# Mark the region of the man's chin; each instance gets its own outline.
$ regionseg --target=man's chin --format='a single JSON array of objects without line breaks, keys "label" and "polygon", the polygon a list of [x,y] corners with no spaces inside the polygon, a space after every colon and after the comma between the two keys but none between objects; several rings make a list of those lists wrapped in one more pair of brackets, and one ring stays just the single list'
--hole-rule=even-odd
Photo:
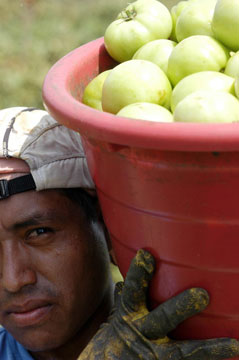
[{"label": "man's chin", "polygon": [[22,345],[25,349],[31,352],[37,352],[48,351],[56,348],[62,345],[65,339],[64,334],[59,334],[59,329],[46,329],[46,326],[42,326],[41,328],[35,328],[37,329],[32,328],[24,329],[20,328],[20,329],[6,329],[13,337],[16,341]]}]

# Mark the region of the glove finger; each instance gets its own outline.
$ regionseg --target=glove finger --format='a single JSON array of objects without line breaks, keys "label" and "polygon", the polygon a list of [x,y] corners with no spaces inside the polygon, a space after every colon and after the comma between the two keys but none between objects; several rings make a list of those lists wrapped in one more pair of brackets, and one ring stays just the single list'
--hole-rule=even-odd
[{"label": "glove finger", "polygon": [[[239,355],[239,343],[236,339],[220,338],[222,339],[199,340],[195,341],[177,342],[173,342],[170,344],[171,350],[166,356],[165,359],[167,358],[171,360],[217,360],[228,359]],[[162,357],[162,352],[159,345],[158,350],[158,354]],[[164,347],[164,351],[166,351],[166,347]]]},{"label": "glove finger", "polygon": [[153,340],[154,339],[164,338],[168,333],[177,327],[181,322],[205,309],[209,302],[209,298],[208,294],[204,289],[198,288],[191,288],[170,299],[162,304],[142,318],[135,321],[135,324],[142,334],[149,339]]},{"label": "glove finger", "polygon": [[121,303],[131,312],[138,311],[142,305],[144,306],[146,302],[146,299],[149,282],[151,280],[154,270],[155,263],[152,255],[146,251],[141,249],[137,253],[132,261],[129,269],[125,279],[124,286],[122,292],[121,299]]},{"label": "glove finger", "polygon": [[114,297],[114,307],[116,308],[118,307],[120,303],[120,299],[121,297],[122,291],[124,284],[123,282],[118,282],[115,284]]}]

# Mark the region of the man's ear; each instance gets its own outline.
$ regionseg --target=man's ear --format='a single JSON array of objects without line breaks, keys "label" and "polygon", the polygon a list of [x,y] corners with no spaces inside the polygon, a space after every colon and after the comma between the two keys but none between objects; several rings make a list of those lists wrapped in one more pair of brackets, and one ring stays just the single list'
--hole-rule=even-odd
[{"label": "man's ear", "polygon": [[109,250],[111,260],[114,265],[118,266],[116,258],[115,253],[112,247],[110,251]]},{"label": "man's ear", "polygon": [[117,262],[114,250],[112,247],[112,243],[111,241],[109,232],[105,224],[101,212],[101,218],[100,222],[101,222],[104,233],[104,234],[108,249],[110,258],[110,266],[112,279],[114,283],[116,283],[124,281],[124,280],[121,273],[120,272]]},{"label": "man's ear", "polygon": [[117,262],[116,257],[114,251],[112,247],[112,243],[111,241],[109,232],[105,224],[101,209],[99,202],[98,200],[96,205],[97,207],[98,216],[98,220],[101,224],[104,232],[104,234],[106,241],[110,257],[111,262],[115,265],[117,266]]},{"label": "man's ear", "polygon": [[95,203],[96,208],[98,221],[101,226],[103,230],[104,235],[107,245],[107,247],[110,254],[112,248],[111,244],[111,240],[110,237],[109,232],[105,224],[103,216],[100,205],[98,198],[97,197],[96,205]]},{"label": "man's ear", "polygon": [[[112,247],[112,243],[111,241],[109,232],[104,222],[103,223],[103,228],[106,241],[110,257],[112,263],[116,265],[117,265],[117,263],[114,251]],[[102,220],[103,222],[103,219]]]}]

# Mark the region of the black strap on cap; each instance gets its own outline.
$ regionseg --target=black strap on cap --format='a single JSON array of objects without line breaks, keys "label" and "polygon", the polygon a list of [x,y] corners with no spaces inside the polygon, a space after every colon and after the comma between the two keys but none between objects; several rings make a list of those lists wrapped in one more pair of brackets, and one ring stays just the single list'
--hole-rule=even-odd
[{"label": "black strap on cap", "polygon": [[0,180],[0,200],[5,199],[12,195],[23,192],[31,190],[35,190],[36,188],[35,182],[31,174],[29,174],[9,180],[4,179]]}]

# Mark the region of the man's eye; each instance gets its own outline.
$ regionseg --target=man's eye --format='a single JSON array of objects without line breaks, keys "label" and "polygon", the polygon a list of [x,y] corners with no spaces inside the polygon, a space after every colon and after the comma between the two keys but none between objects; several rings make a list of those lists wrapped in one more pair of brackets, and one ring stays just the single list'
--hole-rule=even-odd
[{"label": "man's eye", "polygon": [[52,232],[50,228],[43,227],[41,228],[37,228],[33,230],[30,231],[28,235],[28,238],[32,238],[36,237]]}]

